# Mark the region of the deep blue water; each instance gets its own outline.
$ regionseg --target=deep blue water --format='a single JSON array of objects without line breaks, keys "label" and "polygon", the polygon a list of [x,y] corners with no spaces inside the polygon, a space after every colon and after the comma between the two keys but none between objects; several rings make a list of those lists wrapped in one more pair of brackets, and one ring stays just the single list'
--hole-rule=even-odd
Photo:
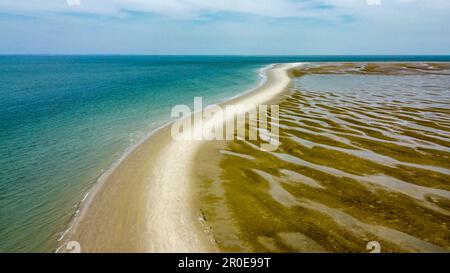
[{"label": "deep blue water", "polygon": [[77,205],[101,173],[123,154],[127,149],[154,129],[170,119],[170,109],[177,104],[193,104],[193,96],[203,96],[205,103],[217,102],[238,94],[259,83],[258,69],[272,63],[284,62],[343,61],[450,61],[450,56],[271,56],[0,56],[0,252],[51,251],[56,247],[57,240],[76,210]]}]

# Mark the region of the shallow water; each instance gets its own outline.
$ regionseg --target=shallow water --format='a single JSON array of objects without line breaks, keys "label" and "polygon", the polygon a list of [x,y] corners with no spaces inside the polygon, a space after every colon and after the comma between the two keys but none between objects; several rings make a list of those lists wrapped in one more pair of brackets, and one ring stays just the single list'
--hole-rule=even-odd
[{"label": "shallow water", "polygon": [[99,176],[104,171],[130,147],[138,142],[151,131],[169,120],[171,108],[178,104],[192,105],[194,96],[203,96],[205,103],[216,102],[237,94],[259,83],[258,69],[264,66],[263,62],[250,62],[232,58],[192,57],[112,56],[0,56],[0,252],[53,251],[68,222],[77,210],[77,206]]},{"label": "shallow water", "polygon": [[[201,210],[207,220],[207,226],[220,249],[228,251],[313,252],[367,252],[366,246],[369,241],[379,241],[383,252],[441,252],[450,251],[450,79],[446,69],[438,73],[412,72],[412,68],[401,74],[390,71],[392,64],[386,64],[382,69],[390,72],[372,74],[364,73],[355,74],[344,73],[338,69],[332,73],[323,74],[309,73],[295,80],[288,96],[280,102],[280,148],[272,153],[258,150],[260,141],[239,140],[223,144],[216,160],[220,166],[215,173],[203,174],[200,195],[204,201]],[[227,220],[216,221],[220,211],[226,210]],[[233,233],[235,238],[232,242],[222,237],[223,233]],[[229,223],[227,232],[223,231],[223,222]]]}]

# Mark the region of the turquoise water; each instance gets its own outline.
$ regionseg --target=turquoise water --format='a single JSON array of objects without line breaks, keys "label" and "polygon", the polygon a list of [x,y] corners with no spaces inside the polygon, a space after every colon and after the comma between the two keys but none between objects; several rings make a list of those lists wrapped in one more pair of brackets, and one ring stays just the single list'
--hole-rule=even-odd
[{"label": "turquoise water", "polygon": [[171,108],[177,104],[193,104],[193,96],[203,96],[205,103],[217,102],[238,94],[259,83],[258,69],[274,62],[323,61],[342,61],[407,60],[418,61],[435,60],[450,61],[450,57],[386,57],[380,56],[340,57],[336,56],[288,57],[229,57],[111,56],[0,56],[0,252],[37,252],[54,250],[58,239],[77,209],[77,205],[99,176],[104,171],[128,149],[151,131],[169,120]]}]

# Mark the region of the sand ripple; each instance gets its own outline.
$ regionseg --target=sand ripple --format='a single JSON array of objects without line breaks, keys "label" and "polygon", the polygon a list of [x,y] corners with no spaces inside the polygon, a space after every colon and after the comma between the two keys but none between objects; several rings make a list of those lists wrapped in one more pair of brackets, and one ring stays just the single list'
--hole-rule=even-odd
[{"label": "sand ripple", "polygon": [[[216,175],[205,175],[201,195],[204,201],[203,212],[219,246],[224,250],[233,251],[246,250],[280,252],[292,251],[319,252],[331,251],[365,252],[368,241],[379,241],[384,252],[444,252],[450,249],[450,73],[446,64],[342,64],[338,65],[312,65],[292,73],[299,77],[289,92],[280,102],[280,148],[273,152],[259,151],[259,141],[237,140],[216,148],[217,160],[210,163],[219,165]],[[227,222],[232,228],[236,238],[232,245],[222,244],[223,218],[220,225],[216,222],[218,207],[228,213]],[[212,186],[221,188],[220,192],[211,190]]]}]

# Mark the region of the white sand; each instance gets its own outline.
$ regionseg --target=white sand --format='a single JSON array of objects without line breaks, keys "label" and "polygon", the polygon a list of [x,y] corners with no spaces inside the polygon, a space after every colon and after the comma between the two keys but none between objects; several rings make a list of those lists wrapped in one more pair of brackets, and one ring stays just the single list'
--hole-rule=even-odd
[{"label": "white sand", "polygon": [[[192,172],[196,153],[204,141],[176,141],[171,138],[169,126],[166,126],[136,148],[115,168],[108,175],[89,197],[89,199],[72,228],[66,235],[65,242],[74,240],[80,243],[82,252],[208,252],[217,251],[213,242],[209,239],[200,222],[198,212],[194,205],[196,196],[192,186]],[[288,75],[288,70],[299,65],[298,63],[273,65],[265,70],[266,80],[261,86],[250,92],[226,102],[222,105],[259,105],[272,100],[290,85],[291,79]],[[206,121],[206,125],[221,124],[234,116],[223,117],[215,115]],[[192,129],[197,133],[203,128],[196,126]],[[246,111],[246,107],[241,107],[241,112]]]},{"label": "white sand", "polygon": [[[198,225],[193,224],[195,220],[192,213],[186,213],[189,209],[190,199],[192,195],[190,191],[190,181],[192,166],[195,162],[193,157],[203,141],[172,141],[165,149],[164,156],[158,160],[153,167],[158,173],[155,180],[150,182],[155,184],[148,203],[148,211],[152,214],[147,224],[153,235],[149,243],[151,251],[166,252],[203,252],[208,250],[208,246],[204,245],[203,239],[204,235],[198,232]],[[253,92],[244,96],[228,101],[226,105],[237,104],[244,105],[237,114],[244,112],[249,105],[262,104],[272,99],[287,88],[291,80],[286,71],[298,64],[284,64],[275,66],[266,71],[267,81]],[[217,123],[221,124],[234,117],[229,115],[224,118],[220,115],[215,115],[205,122],[204,126],[210,126]],[[195,134],[201,134],[202,127],[197,125],[193,129]]]}]

